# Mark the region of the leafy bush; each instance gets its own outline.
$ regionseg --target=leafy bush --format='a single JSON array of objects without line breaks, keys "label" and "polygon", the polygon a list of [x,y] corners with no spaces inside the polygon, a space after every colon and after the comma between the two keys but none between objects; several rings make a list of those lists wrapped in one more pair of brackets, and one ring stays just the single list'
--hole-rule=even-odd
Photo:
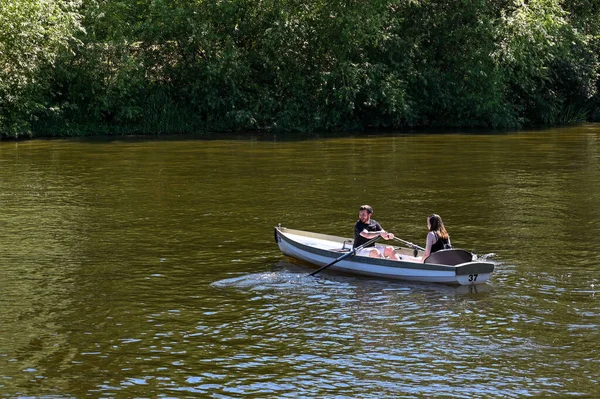
[{"label": "leafy bush", "polygon": [[278,130],[283,131],[343,130],[413,126],[438,126],[518,128],[530,124],[558,124],[600,118],[598,89],[600,9],[584,0],[565,3],[559,0],[385,0],[357,1],[243,0],[139,1],[111,0],[56,1],[0,0],[0,61],[5,67],[0,70],[0,136],[113,133],[159,134],[214,131]]}]

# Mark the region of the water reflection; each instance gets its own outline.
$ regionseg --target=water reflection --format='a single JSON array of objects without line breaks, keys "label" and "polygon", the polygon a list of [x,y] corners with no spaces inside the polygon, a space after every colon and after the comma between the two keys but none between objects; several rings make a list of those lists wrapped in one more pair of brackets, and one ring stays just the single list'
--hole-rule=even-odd
[{"label": "water reflection", "polygon": [[[212,285],[220,289],[248,290],[254,301],[266,300],[269,304],[253,314],[253,320],[241,320],[240,325],[256,324],[264,332],[264,326],[271,326],[274,333],[273,343],[264,337],[259,341],[268,347],[283,339],[298,349],[298,354],[270,361],[284,362],[286,366],[293,365],[315,377],[319,376],[327,386],[350,395],[355,386],[373,383],[381,388],[386,387],[386,392],[405,392],[406,372],[412,376],[412,384],[422,385],[421,390],[412,385],[411,391],[418,395],[430,394],[430,382],[437,380],[441,386],[448,377],[438,378],[439,370],[445,370],[445,375],[455,373],[462,375],[470,369],[463,362],[471,362],[472,356],[497,355],[501,347],[492,344],[481,333],[482,323],[473,324],[474,319],[487,320],[487,329],[501,328],[507,321],[491,322],[482,311],[473,309],[480,303],[485,306],[486,296],[469,294],[451,286],[368,280],[330,274],[322,279],[284,270],[295,266],[279,264],[283,271],[242,276],[218,281]],[[519,342],[520,352],[537,350],[532,342]],[[463,389],[465,395],[481,395],[485,393],[475,387]],[[303,306],[311,315],[298,314],[297,305]],[[380,383],[381,375],[398,383]],[[448,392],[448,387],[438,386],[439,392]],[[293,334],[280,334],[293,329]],[[254,296],[260,291],[261,297]]]}]

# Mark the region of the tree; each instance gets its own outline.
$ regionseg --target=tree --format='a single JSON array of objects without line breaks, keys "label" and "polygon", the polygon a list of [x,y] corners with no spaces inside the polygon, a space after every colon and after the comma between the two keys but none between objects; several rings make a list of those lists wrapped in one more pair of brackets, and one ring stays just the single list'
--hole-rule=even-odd
[{"label": "tree", "polygon": [[45,101],[48,84],[51,74],[51,67],[61,49],[67,48],[75,32],[80,26],[80,18],[78,12],[79,2],[74,0],[0,0],[0,136],[17,137],[24,134],[31,134],[31,123],[37,113],[54,111]]}]

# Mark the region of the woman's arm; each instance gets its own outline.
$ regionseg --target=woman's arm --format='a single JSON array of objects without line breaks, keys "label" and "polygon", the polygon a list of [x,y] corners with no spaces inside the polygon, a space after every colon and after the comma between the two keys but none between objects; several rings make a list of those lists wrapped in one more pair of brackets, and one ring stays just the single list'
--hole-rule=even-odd
[{"label": "woman's arm", "polygon": [[422,260],[424,262],[426,258],[430,255],[432,246],[435,242],[435,233],[431,232],[428,232],[426,239],[426,244],[425,251],[423,255]]}]

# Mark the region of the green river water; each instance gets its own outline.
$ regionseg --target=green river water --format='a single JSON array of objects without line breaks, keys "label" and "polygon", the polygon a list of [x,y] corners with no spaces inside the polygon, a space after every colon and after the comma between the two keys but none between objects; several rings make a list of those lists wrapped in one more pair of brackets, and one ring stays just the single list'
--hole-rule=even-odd
[{"label": "green river water", "polygon": [[[600,363],[600,124],[549,130],[495,134],[360,135],[282,140],[276,137],[219,140],[126,138],[0,142],[0,397],[57,398],[109,397],[124,398],[255,398],[540,397],[594,397],[599,395]],[[376,220],[399,237],[424,246],[427,214],[440,213],[456,247],[470,249],[497,264],[487,285],[473,289],[369,279],[325,273],[307,278],[308,269],[283,258],[273,239],[273,227],[280,223],[286,227],[344,236],[351,235],[360,204],[372,204]]]}]

